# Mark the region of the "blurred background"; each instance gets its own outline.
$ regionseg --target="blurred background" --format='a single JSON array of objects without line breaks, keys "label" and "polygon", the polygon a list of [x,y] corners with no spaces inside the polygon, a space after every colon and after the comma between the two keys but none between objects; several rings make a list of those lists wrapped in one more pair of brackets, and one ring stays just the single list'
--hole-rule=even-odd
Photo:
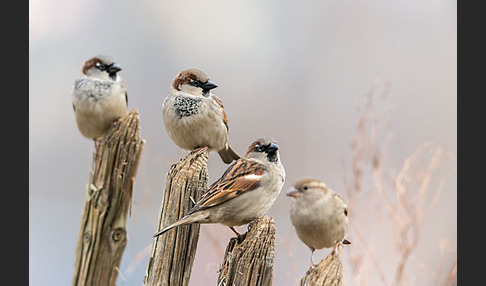
[{"label": "blurred background", "polygon": [[[349,245],[343,248],[344,285],[450,285],[456,283],[457,251],[457,110],[457,2],[444,0],[408,1],[225,1],[221,0],[199,1],[93,1],[30,0],[29,19],[29,272],[30,285],[69,285],[72,280],[77,239],[93,152],[93,141],[81,136],[76,126],[70,95],[73,82],[80,75],[84,60],[99,54],[112,55],[123,68],[120,73],[128,89],[128,109],[136,108],[140,111],[141,137],[146,140],[135,184],[132,214],[128,221],[128,242],[121,262],[117,285],[142,285],[162,200],[165,176],[171,165],[187,154],[171,141],[163,126],[161,106],[173,79],[181,69],[193,67],[203,68],[219,86],[212,92],[222,100],[229,119],[231,145],[243,155],[249,144],[260,136],[272,136],[279,142],[281,159],[287,173],[283,191],[267,214],[274,218],[276,227],[276,256],[273,286],[297,285],[309,267],[310,250],[297,238],[289,217],[290,198],[285,196],[285,190],[301,176],[310,176],[321,180],[344,197],[350,208]],[[190,285],[215,285],[226,246],[233,233],[222,225],[202,225]],[[215,152],[209,156],[209,183],[214,182],[227,167]],[[331,250],[325,249],[315,252],[314,261],[322,260]]]}]

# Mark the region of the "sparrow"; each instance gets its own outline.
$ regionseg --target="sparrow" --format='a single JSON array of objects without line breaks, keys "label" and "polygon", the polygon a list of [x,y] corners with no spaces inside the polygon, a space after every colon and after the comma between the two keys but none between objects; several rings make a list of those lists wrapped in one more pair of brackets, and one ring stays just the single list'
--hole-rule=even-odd
[{"label": "sparrow", "polygon": [[336,253],[338,247],[342,244],[351,244],[345,237],[348,229],[348,208],[341,196],[337,193],[328,187],[322,182],[316,179],[310,178],[301,178],[291,187],[287,190],[286,195],[292,198],[290,209],[290,217],[297,234],[301,241],[311,249],[310,268],[314,268],[317,266],[313,261],[313,254],[316,249],[329,248],[333,247],[333,253]]},{"label": "sparrow", "polygon": [[123,69],[111,57],[104,55],[98,55],[86,61],[82,69],[82,76],[75,80],[71,94],[73,107],[78,128],[83,136],[94,140],[96,145],[97,140],[101,139],[114,123],[126,114],[128,100],[126,87],[122,79],[117,73]]},{"label": "sparrow", "polygon": [[231,163],[219,179],[214,182],[184,217],[155,233],[154,238],[178,226],[196,223],[219,223],[228,226],[239,237],[240,233],[233,228],[250,222],[263,216],[272,205],[282,189],[285,179],[285,170],[281,163],[277,143],[270,137],[264,137],[253,142],[249,147],[245,156]]},{"label": "sparrow", "polygon": [[163,120],[165,127],[170,137],[176,145],[183,149],[189,150],[193,150],[207,146],[209,151],[217,151],[224,162],[228,164],[240,158],[237,152],[232,148],[228,142],[229,127],[228,123],[228,119],[221,100],[210,91],[217,86],[204,71],[194,68],[180,71],[173,81],[170,87],[168,96],[165,98],[162,106]]}]

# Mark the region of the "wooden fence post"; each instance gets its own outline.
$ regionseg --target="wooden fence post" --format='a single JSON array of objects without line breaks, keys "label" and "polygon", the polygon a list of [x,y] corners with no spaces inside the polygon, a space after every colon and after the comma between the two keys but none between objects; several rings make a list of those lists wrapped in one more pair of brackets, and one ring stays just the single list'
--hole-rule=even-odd
[{"label": "wooden fence post", "polygon": [[72,286],[101,285],[111,286],[115,285],[118,274],[118,269],[127,241],[126,223],[128,214],[131,210],[132,193],[138,165],[145,140],[140,140],[140,125],[138,111],[134,108],[113,127],[103,139],[99,142],[96,150],[87,190],[87,195],[82,215],[76,250],[76,257],[74,274]]},{"label": "wooden fence post", "polygon": [[231,286],[235,285],[256,286],[268,286],[272,284],[273,278],[273,267],[275,259],[275,232],[274,219],[267,216],[263,217],[250,223],[248,232],[239,237],[235,237],[231,238],[226,250],[224,259],[219,271],[218,286]]},{"label": "wooden fence post", "polygon": [[328,256],[321,261],[316,268],[311,269],[307,271],[306,275],[300,280],[300,286],[338,286],[342,285],[342,264],[341,251],[340,246],[335,254],[331,252]]},{"label": "wooden fence post", "polygon": [[[197,247],[200,225],[198,224],[177,227],[164,234],[153,239],[152,252],[144,279],[143,285],[169,285],[173,286],[188,285]],[[190,153],[178,163],[173,165],[169,171],[166,178],[163,203],[161,207],[158,226],[154,231],[155,232],[185,216],[194,205],[193,200],[197,201],[207,189],[208,175],[207,167],[208,157],[207,147]]]}]

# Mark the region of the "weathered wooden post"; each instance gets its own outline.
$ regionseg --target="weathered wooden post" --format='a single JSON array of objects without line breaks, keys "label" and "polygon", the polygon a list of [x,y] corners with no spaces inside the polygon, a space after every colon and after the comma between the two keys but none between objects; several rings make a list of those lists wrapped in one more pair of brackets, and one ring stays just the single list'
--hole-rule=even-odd
[{"label": "weathered wooden post", "polygon": [[342,285],[342,265],[341,250],[339,246],[336,253],[331,253],[317,265],[317,268],[309,269],[304,277],[300,281],[300,286],[338,286]]},{"label": "weathered wooden post", "polygon": [[[172,285],[170,286],[188,285],[197,247],[200,225],[198,224],[193,224],[189,225],[177,227],[166,233],[155,238],[152,247],[152,252],[144,279],[143,285]],[[163,203],[161,209],[158,226],[154,231],[155,232],[176,221],[188,213],[194,204],[193,201],[201,197],[203,193],[207,189],[208,175],[207,167],[208,157],[207,147],[190,153],[178,163],[173,165],[169,171],[166,178]]]},{"label": "weathered wooden post", "polygon": [[267,286],[272,285],[273,277],[273,267],[275,259],[275,228],[273,219],[267,216],[263,217],[250,223],[248,232],[239,237],[235,237],[231,238],[226,250],[224,259],[219,271],[218,286],[231,286],[235,285],[260,286]]},{"label": "weathered wooden post", "polygon": [[81,223],[76,250],[76,257],[74,274],[72,286],[96,285],[115,285],[118,274],[118,269],[127,241],[126,223],[128,214],[131,210],[132,193],[138,165],[145,140],[140,140],[140,124],[138,111],[134,108],[112,128],[104,138],[99,142],[96,150],[87,190],[87,195],[82,215]]}]

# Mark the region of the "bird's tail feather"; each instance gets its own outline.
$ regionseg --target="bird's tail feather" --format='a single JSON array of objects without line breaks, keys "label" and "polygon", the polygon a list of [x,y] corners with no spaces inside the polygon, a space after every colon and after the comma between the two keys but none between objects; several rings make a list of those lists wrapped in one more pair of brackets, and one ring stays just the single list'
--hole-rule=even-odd
[{"label": "bird's tail feather", "polygon": [[224,163],[230,164],[233,160],[238,160],[241,156],[228,144],[226,149],[223,149],[219,151],[218,152]]},{"label": "bird's tail feather", "polygon": [[166,227],[154,234],[153,237],[157,237],[157,236],[161,235],[169,230],[178,226],[185,225],[193,223],[195,223],[194,217],[189,216],[185,216],[185,217]]}]

